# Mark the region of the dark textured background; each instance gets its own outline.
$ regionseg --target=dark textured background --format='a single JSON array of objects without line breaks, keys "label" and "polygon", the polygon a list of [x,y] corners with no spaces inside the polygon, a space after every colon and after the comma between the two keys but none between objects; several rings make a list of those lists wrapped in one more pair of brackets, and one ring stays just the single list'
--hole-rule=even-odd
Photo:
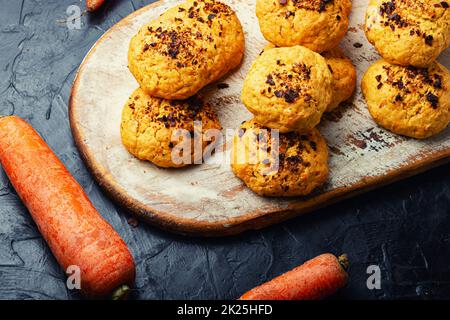
[{"label": "dark textured background", "polygon": [[[94,204],[125,240],[131,249],[137,263],[137,284],[132,298],[149,299],[233,299],[252,287],[277,275],[323,252],[348,253],[351,262],[349,285],[333,297],[340,299],[450,298],[450,166],[446,165],[423,174],[296,219],[259,231],[254,231],[233,237],[217,239],[194,239],[173,235],[140,223],[136,228],[128,224],[129,214],[118,208],[103,195],[86,170],[74,146],[68,122],[68,97],[75,73],[86,52],[107,29],[134,10],[152,1],[124,0],[111,1],[95,16],[82,16],[82,29],[69,31],[64,22],[67,7],[75,3],[84,9],[84,2],[69,0],[40,1],[30,0],[0,0],[0,115],[16,114],[24,118],[34,126],[86,190]],[[80,295],[66,291],[64,276],[28,214],[3,173],[0,169],[0,299],[78,299]],[[371,264],[378,264],[382,272],[382,289],[370,291],[366,287],[366,267]]]}]

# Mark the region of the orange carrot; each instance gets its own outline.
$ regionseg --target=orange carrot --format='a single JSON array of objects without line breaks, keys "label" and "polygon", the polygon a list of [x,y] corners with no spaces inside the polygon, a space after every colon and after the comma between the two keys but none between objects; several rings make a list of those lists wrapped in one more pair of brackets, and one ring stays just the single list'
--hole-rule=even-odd
[{"label": "orange carrot", "polygon": [[104,0],[86,0],[86,5],[87,9],[89,12],[93,12],[100,8],[103,4],[106,1]]},{"label": "orange carrot", "polygon": [[242,300],[317,300],[328,296],[334,293],[340,288],[346,285],[348,276],[343,266],[347,267],[348,262],[345,255],[338,258],[331,254],[323,254],[306,262],[302,265],[275,278],[247,292],[239,298]]},{"label": "orange carrot", "polygon": [[100,215],[96,210],[81,187],[34,129],[30,125],[17,116],[0,117],[0,162],[14,187],[30,213],[57,260],[65,271],[70,266],[78,266],[80,271],[81,292],[89,297],[105,297],[112,294],[114,290],[118,289],[113,297],[118,298],[126,294],[135,279],[135,267],[133,259],[125,243],[115,231]]}]

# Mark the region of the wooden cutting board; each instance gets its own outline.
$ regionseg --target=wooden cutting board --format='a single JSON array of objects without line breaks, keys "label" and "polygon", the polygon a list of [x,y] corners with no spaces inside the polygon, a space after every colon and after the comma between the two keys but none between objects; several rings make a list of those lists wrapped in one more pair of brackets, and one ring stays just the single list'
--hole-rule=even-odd
[{"label": "wooden cutting board", "polygon": [[[369,115],[359,87],[361,76],[368,66],[380,57],[366,40],[363,32],[364,14],[368,0],[354,0],[349,32],[340,45],[353,61],[358,70],[358,88],[353,98],[334,112],[325,116],[319,128],[327,140],[330,150],[330,178],[325,186],[308,197],[286,198],[266,198],[256,195],[234,176],[227,161],[220,161],[229,157],[229,148],[214,155],[210,162],[181,169],[160,169],[150,163],[139,161],[128,153],[122,145],[120,135],[120,121],[122,108],[128,97],[138,85],[127,67],[127,52],[130,39],[144,23],[157,17],[168,8],[183,2],[178,0],[164,0],[138,10],[122,20],[103,35],[89,52],[79,68],[72,90],[70,101],[70,121],[75,141],[85,162],[98,183],[116,202],[147,222],[178,233],[203,236],[217,236],[235,234],[248,229],[260,228],[313,210],[428,169],[450,160],[450,127],[436,137],[423,141],[418,141],[393,134],[377,126]],[[267,43],[261,35],[255,13],[255,1],[243,0],[225,0],[237,13],[245,29],[246,43],[245,57],[242,66],[219,81],[228,84],[229,88],[219,89],[215,83],[201,90],[214,107],[224,128],[237,128],[243,121],[252,117],[239,100],[243,80],[252,62]],[[449,68],[450,54],[448,50],[441,57],[440,61]]]}]

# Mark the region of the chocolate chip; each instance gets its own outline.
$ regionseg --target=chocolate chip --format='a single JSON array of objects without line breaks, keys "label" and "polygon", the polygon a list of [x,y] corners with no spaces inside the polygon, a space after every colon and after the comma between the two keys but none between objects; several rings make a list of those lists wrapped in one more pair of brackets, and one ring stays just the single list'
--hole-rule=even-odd
[{"label": "chocolate chip", "polygon": [[431,105],[434,109],[438,107],[438,104],[439,100],[437,96],[430,92],[426,95],[427,100],[431,103]]},{"label": "chocolate chip", "polygon": [[339,15],[336,16],[337,21],[340,21],[341,20],[341,16]]},{"label": "chocolate chip", "polygon": [[429,35],[425,37],[425,42],[427,45],[432,46],[433,42],[433,38],[434,40],[433,36]]},{"label": "chocolate chip", "polygon": [[401,80],[397,81],[392,83],[393,86],[397,86],[399,89],[403,89],[404,87],[403,81]]},{"label": "chocolate chip", "polygon": [[395,98],[395,102],[396,100],[398,102],[403,100],[401,95],[399,94],[397,94]]},{"label": "chocolate chip", "polygon": [[389,16],[388,19],[397,23],[398,25],[401,21],[401,18],[399,14],[398,13],[394,13],[394,14]]},{"label": "chocolate chip", "polygon": [[319,12],[321,12],[325,10],[327,4],[331,2],[333,0],[321,0],[319,7]]},{"label": "chocolate chip", "polygon": [[440,89],[442,88],[442,80],[441,76],[436,74],[434,77],[435,77],[435,81],[433,85],[435,88]]},{"label": "chocolate chip", "polygon": [[169,56],[174,59],[176,58],[179,52],[178,48],[170,48],[168,51]]},{"label": "chocolate chip", "polygon": [[214,19],[216,16],[215,14],[209,14],[208,16],[208,20],[210,20],[210,21]]},{"label": "chocolate chip", "polygon": [[379,83],[377,86],[378,91],[379,90],[379,88],[380,90],[383,85],[383,83]]},{"label": "chocolate chip", "polygon": [[286,19],[290,17],[291,16],[295,16],[295,13],[291,11],[286,11],[285,16]]},{"label": "chocolate chip", "polygon": [[380,82],[382,77],[381,75],[378,75],[375,77],[378,82]]},{"label": "chocolate chip", "polygon": [[297,91],[290,89],[288,89],[284,94],[284,98],[287,103],[292,103],[297,99],[299,95]]},{"label": "chocolate chip", "polygon": [[283,92],[281,90],[278,90],[274,91],[275,96],[279,98],[281,98],[283,96]]},{"label": "chocolate chip", "polygon": [[274,82],[272,74],[268,74],[270,75],[267,75],[266,83],[272,85],[272,86],[275,85],[275,82]]},{"label": "chocolate chip", "polygon": [[446,2],[441,2],[441,6],[446,9],[449,8],[449,4]]},{"label": "chocolate chip", "polygon": [[356,42],[352,45],[356,48],[360,48],[364,45],[358,42]]},{"label": "chocolate chip", "polygon": [[383,3],[380,9],[381,16],[382,15],[386,14],[389,15],[395,10],[395,5],[394,3],[390,1],[390,2]]},{"label": "chocolate chip", "polygon": [[317,145],[314,141],[310,141],[309,143],[312,149],[315,151],[317,150]]},{"label": "chocolate chip", "polygon": [[287,163],[292,165],[300,163],[302,159],[301,158],[300,156],[296,155],[294,156],[290,156],[286,158]]}]

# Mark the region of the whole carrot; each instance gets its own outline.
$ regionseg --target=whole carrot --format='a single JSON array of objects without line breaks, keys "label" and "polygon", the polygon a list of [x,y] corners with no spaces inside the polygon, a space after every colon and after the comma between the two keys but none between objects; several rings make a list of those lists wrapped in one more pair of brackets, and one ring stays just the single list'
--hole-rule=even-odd
[{"label": "whole carrot", "polygon": [[0,117],[0,162],[16,191],[28,209],[42,234],[60,265],[65,271],[70,266],[77,266],[80,271],[81,292],[89,297],[104,297],[113,294],[116,299],[126,294],[135,279],[135,267],[133,259],[125,243],[109,224],[104,220],[96,210],[81,187],[34,129],[30,125],[17,116]]},{"label": "whole carrot", "polygon": [[104,0],[86,0],[86,5],[87,9],[89,12],[93,12],[100,8],[103,4],[106,1]]},{"label": "whole carrot", "polygon": [[343,266],[347,267],[348,262],[345,255],[338,258],[331,254],[322,254],[289,271],[247,292],[239,298],[242,300],[318,300],[333,294],[340,288],[346,285],[348,276]]}]

